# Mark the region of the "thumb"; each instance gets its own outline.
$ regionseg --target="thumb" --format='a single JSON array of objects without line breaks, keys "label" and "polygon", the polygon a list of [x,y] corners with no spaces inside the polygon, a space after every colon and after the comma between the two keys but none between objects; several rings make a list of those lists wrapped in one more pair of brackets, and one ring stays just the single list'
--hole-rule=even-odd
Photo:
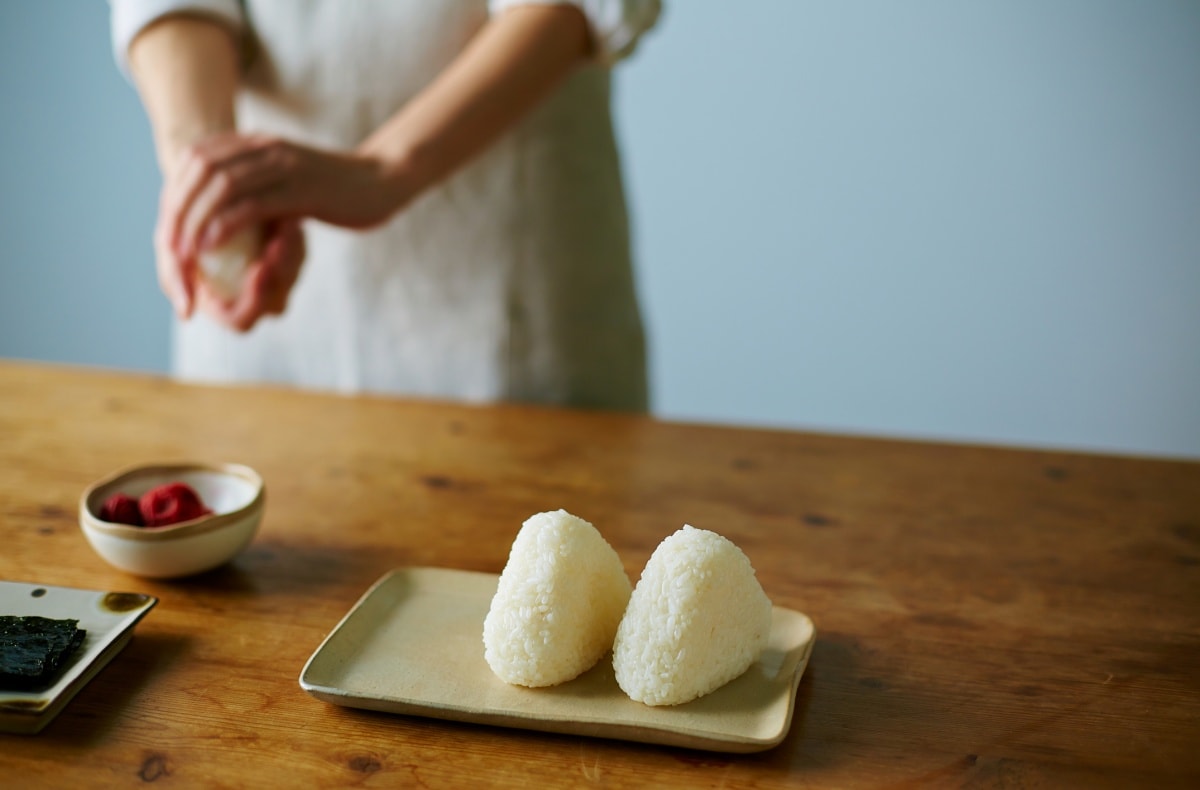
[{"label": "thumb", "polygon": [[195,293],[196,288],[197,266],[195,259],[190,257],[180,260],[177,268],[178,274],[178,291],[175,304],[177,313],[185,320],[191,317],[194,311],[196,302]]}]

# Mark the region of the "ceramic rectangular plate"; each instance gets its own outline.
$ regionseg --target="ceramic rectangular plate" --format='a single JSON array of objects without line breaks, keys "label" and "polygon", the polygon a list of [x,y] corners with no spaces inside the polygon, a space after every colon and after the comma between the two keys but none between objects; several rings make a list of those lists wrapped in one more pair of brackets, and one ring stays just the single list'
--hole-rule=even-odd
[{"label": "ceramic rectangular plate", "polygon": [[54,686],[38,691],[11,691],[0,689],[0,732],[30,734],[38,732],[49,723],[81,688],[123,648],[132,635],[133,627],[157,602],[157,598],[139,593],[106,592],[5,581],[0,581],[0,615],[39,616],[55,619],[75,619],[87,633],[83,644],[67,661]]},{"label": "ceramic rectangular plate", "polygon": [[518,728],[628,740],[726,752],[752,752],[768,749],[783,740],[791,723],[796,690],[814,644],[814,626],[807,616],[778,606],[774,610],[769,645],[758,661],[742,676],[705,697],[683,705],[653,708],[629,699],[617,686],[609,656],[578,678],[555,687],[532,689],[505,684],[491,671],[484,658],[482,626],[498,584],[497,575],[439,568],[408,568],[391,571],[372,586],[310,657],[300,676],[300,687],[320,700],[344,706]]}]

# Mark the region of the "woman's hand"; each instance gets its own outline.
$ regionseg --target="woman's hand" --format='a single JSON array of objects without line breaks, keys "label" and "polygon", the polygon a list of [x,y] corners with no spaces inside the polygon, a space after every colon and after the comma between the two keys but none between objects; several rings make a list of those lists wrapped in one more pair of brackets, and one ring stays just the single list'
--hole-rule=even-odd
[{"label": "woman's hand", "polygon": [[272,221],[263,225],[262,244],[259,254],[248,266],[237,296],[230,301],[219,297],[201,281],[197,294],[197,308],[219,322],[237,331],[246,332],[253,328],[260,318],[269,315],[281,315],[285,312],[292,289],[299,275],[305,256],[305,243],[299,220],[294,219]]},{"label": "woman's hand", "polygon": [[191,260],[202,251],[217,248],[244,228],[310,217],[341,227],[364,229],[383,223],[408,201],[401,180],[390,174],[380,160],[361,154],[326,151],[297,144],[274,136],[228,133],[211,136],[186,149],[178,159],[175,178],[161,208],[166,239],[180,260]]},{"label": "woman's hand", "polygon": [[167,296],[179,318],[186,320],[198,309],[218,322],[237,331],[250,331],[263,316],[282,314],[286,308],[291,290],[299,275],[305,256],[305,244],[302,230],[297,218],[262,222],[258,251],[246,268],[238,294],[232,299],[223,298],[203,279],[196,254],[180,255],[173,243],[175,216],[170,207],[178,203],[178,183],[168,175],[164,183],[155,235],[156,268],[161,289]]},{"label": "woman's hand", "polygon": [[[174,158],[163,190],[156,238],[159,282],[181,318],[189,318],[195,308],[234,330],[249,331],[264,315],[283,314],[303,262],[305,249],[300,219],[310,217],[345,227],[365,228],[382,223],[404,204],[399,179],[389,179],[382,165],[370,157],[322,151],[266,135],[244,135],[230,132],[213,135],[183,149]],[[196,260],[206,251],[220,247],[244,229],[261,228],[263,239],[258,256],[250,263],[238,295],[230,300],[222,299],[200,276]]]}]

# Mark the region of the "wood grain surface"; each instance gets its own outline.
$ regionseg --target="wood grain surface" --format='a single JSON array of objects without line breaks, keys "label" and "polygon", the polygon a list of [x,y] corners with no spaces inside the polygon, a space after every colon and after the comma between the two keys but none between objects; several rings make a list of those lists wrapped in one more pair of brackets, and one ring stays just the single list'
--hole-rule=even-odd
[{"label": "wood grain surface", "polygon": [[[0,579],[152,594],[161,599],[126,647],[39,736],[0,735],[0,785],[18,787],[550,787],[1200,787],[1200,463],[672,424],[639,417],[515,407],[483,407],[259,389],[185,386],[156,377],[0,361]],[[723,533],[745,550],[774,603],[807,613],[817,625],[817,644],[798,692],[795,720],[783,745],[761,754],[731,755],[396,716],[341,708],[311,698],[298,687],[299,671],[324,637],[372,583],[393,568],[420,564],[499,573],[524,518],[560,506],[593,522],[619,552],[633,580],[660,540],[686,523]],[[267,482],[267,514],[255,542],[229,566],[192,579],[159,583],[111,569],[90,550],[77,527],[78,496],[88,484],[122,466],[170,460],[233,461],[257,468]]]}]

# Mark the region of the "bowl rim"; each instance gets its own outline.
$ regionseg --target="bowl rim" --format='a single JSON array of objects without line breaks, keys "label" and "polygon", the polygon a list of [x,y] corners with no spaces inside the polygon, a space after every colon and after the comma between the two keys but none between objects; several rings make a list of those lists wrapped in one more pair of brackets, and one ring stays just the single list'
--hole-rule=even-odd
[{"label": "bowl rim", "polygon": [[[120,539],[146,542],[173,540],[209,533],[230,526],[261,507],[265,499],[265,484],[261,476],[252,468],[242,464],[186,461],[144,463],[122,468],[94,482],[85,489],[79,500],[81,528]],[[105,521],[97,515],[101,490],[146,474],[170,475],[191,471],[213,472],[236,477],[251,483],[255,489],[254,497],[243,507],[224,513],[216,513],[170,525],[154,527],[141,527]]]}]

